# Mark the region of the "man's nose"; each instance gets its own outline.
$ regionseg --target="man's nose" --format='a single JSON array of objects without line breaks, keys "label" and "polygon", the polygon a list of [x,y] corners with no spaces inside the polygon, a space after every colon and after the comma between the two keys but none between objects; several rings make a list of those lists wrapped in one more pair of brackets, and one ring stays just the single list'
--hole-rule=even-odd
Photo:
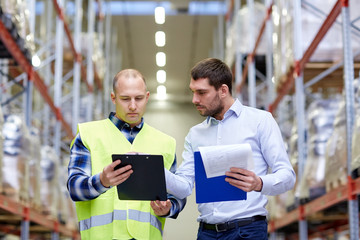
[{"label": "man's nose", "polygon": [[192,103],[194,104],[199,103],[199,99],[196,94],[193,94]]},{"label": "man's nose", "polygon": [[129,109],[131,110],[135,110],[136,108],[136,104],[135,99],[134,99],[130,101]]}]

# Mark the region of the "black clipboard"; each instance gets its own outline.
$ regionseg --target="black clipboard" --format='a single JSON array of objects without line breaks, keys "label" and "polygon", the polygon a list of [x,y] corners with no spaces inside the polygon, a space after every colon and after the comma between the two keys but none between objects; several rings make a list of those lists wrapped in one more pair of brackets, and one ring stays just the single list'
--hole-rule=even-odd
[{"label": "black clipboard", "polygon": [[121,200],[155,200],[166,201],[167,197],[164,168],[163,157],[162,155],[143,155],[121,154],[112,154],[112,161],[120,159],[121,163],[117,166],[116,165],[115,169],[131,164],[133,172],[127,180],[117,186],[118,198]]}]

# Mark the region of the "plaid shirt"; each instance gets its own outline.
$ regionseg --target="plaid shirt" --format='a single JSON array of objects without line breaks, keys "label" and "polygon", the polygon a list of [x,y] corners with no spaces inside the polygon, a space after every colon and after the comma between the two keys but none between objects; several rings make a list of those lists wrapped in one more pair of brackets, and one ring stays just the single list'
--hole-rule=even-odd
[{"label": "plaid shirt", "polygon": [[[101,194],[110,189],[102,185],[100,181],[100,174],[92,175],[91,172],[91,158],[89,150],[84,145],[78,132],[75,138],[74,143],[70,150],[70,160],[68,168],[68,178],[67,187],[73,201],[85,201],[95,199]],[[140,124],[132,128],[127,123],[122,121],[115,116],[115,113],[111,112],[109,118],[114,124],[124,135],[128,140],[132,143],[136,136],[140,131],[143,125],[143,118]],[[167,217],[175,218],[184,207],[186,203],[186,199],[178,199],[168,193],[168,197],[172,204],[169,216]],[[176,155],[174,161],[170,169],[173,173],[177,170]]]}]

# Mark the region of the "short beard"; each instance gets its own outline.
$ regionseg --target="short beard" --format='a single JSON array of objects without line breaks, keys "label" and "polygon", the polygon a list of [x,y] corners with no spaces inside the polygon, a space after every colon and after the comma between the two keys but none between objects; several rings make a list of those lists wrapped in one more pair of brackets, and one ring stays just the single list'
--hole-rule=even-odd
[{"label": "short beard", "polygon": [[220,100],[220,98],[221,97],[217,96],[216,97],[213,101],[211,105],[211,107],[213,107],[214,108],[208,109],[202,114],[200,113],[201,116],[210,116],[216,118],[216,115],[218,115],[223,111],[224,107]]}]

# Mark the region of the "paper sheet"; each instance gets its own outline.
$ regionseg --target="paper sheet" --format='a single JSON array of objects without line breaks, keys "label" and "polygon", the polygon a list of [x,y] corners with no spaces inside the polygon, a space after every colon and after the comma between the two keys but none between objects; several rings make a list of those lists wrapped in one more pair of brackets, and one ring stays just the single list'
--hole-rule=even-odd
[{"label": "paper sheet", "polygon": [[199,149],[203,162],[207,178],[210,178],[225,175],[225,172],[230,170],[231,167],[235,167],[242,168],[249,170],[253,170],[253,165],[252,150],[250,144],[245,143],[243,144],[225,145],[215,146],[199,147]]}]

